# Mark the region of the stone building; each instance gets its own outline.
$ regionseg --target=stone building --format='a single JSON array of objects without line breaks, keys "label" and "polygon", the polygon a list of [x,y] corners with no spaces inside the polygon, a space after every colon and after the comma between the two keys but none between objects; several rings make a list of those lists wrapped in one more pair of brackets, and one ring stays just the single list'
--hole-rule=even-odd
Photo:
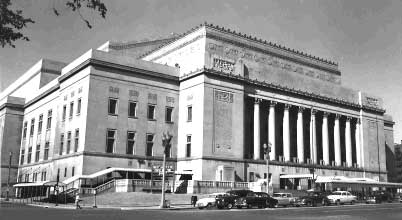
[{"label": "stone building", "polygon": [[[152,164],[162,160],[161,136],[166,130],[173,134],[172,147],[167,158],[178,172],[191,173],[194,180],[253,182],[266,177],[267,171],[263,145],[270,145],[270,173],[272,186],[276,189],[286,187],[289,180],[281,177],[292,175],[292,183],[295,188],[303,188],[309,184],[302,176],[311,175],[359,177],[387,181],[386,156],[386,145],[393,150],[393,119],[386,115],[382,99],[374,95],[342,86],[341,72],[336,63],[244,34],[209,24],[203,24],[181,35],[153,41],[120,43],[108,42],[96,49],[92,49],[68,64],[43,59],[0,94],[0,137],[2,165],[2,188],[4,180],[8,151],[14,151],[13,169],[18,167],[18,176],[13,174],[13,181],[18,178],[18,182],[43,182],[56,179],[58,173],[62,182],[79,175],[88,175],[110,168],[150,170]],[[130,178],[149,178],[149,175],[138,175]]]}]

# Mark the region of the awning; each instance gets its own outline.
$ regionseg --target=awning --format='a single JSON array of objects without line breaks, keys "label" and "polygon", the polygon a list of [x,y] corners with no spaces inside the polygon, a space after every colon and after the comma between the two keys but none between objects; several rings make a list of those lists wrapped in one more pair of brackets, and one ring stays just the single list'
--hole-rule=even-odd
[{"label": "awning", "polygon": [[[300,179],[313,179],[313,174],[286,174],[284,175],[280,175],[280,178],[283,179],[297,179],[295,178]],[[314,175],[314,178],[317,178],[317,175]]]},{"label": "awning", "polygon": [[352,178],[341,176],[318,176],[316,182],[317,183],[330,183],[349,184],[358,184],[365,185],[389,187],[398,187],[402,188],[402,183],[381,182],[372,179],[366,178]]},{"label": "awning", "polygon": [[39,181],[41,182],[36,182],[20,183],[14,184],[13,187],[21,187],[36,186],[42,186],[46,183],[50,181]]}]

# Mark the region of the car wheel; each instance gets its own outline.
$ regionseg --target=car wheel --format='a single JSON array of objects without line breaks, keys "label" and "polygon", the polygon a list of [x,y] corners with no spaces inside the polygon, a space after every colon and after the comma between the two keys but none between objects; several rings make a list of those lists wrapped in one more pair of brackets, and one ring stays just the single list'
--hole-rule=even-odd
[{"label": "car wheel", "polygon": [[228,203],[228,206],[227,204],[228,209],[232,209],[233,208],[233,204],[232,203]]},{"label": "car wheel", "polygon": [[247,204],[247,208],[250,209],[252,208],[252,205],[251,204]]},{"label": "car wheel", "polygon": [[197,207],[201,210],[205,207]]},{"label": "car wheel", "polygon": [[208,209],[212,208],[212,204],[210,203],[208,203],[206,207]]},{"label": "car wheel", "polygon": [[237,206],[238,209],[242,209],[242,206]]},{"label": "car wheel", "polygon": [[338,206],[341,204],[339,199],[338,201],[337,199],[336,204]]},{"label": "car wheel", "polygon": [[353,199],[351,202],[351,205],[354,205],[355,201]]},{"label": "car wheel", "polygon": [[312,203],[311,202],[307,202],[306,205],[306,206],[311,207],[312,207]]}]

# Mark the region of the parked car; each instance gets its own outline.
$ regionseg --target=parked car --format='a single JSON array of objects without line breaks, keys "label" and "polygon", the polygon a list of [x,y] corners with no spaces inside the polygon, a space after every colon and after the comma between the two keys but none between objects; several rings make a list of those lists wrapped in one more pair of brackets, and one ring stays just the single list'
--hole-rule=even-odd
[{"label": "parked car", "polygon": [[232,190],[226,192],[226,196],[219,198],[217,198],[216,202],[217,206],[219,209],[228,208],[230,209],[234,207],[235,205],[235,200],[238,198],[246,196],[249,193],[254,191],[248,190]]},{"label": "parked car", "polygon": [[235,200],[235,206],[238,208],[242,208],[244,207],[251,208],[255,206],[259,208],[263,208],[270,207],[272,208],[277,206],[278,202],[279,201],[271,197],[266,193],[262,192],[250,192],[244,197],[240,197]]},{"label": "parked car", "polygon": [[329,200],[330,204],[334,204],[338,205],[342,204],[349,203],[352,205],[357,201],[357,197],[351,194],[350,192],[346,191],[334,191],[333,193],[327,196]]},{"label": "parked car", "polygon": [[215,206],[216,206],[217,202],[216,204],[217,199],[219,199],[226,196],[228,194],[224,193],[211,193],[213,194],[209,194],[206,198],[202,198],[200,199],[196,202],[196,206],[200,209],[207,208],[211,208]]},{"label": "parked car", "polygon": [[296,200],[296,198],[291,195],[293,194],[289,193],[274,193],[273,196],[274,199],[278,200],[278,206],[282,206],[286,207],[289,206],[293,206]]},{"label": "parked car", "polygon": [[329,193],[321,192],[308,192],[308,194],[304,196],[297,198],[294,204],[296,206],[321,206],[319,205],[325,206],[330,204],[330,202],[327,196],[328,194]]},{"label": "parked car", "polygon": [[387,202],[391,203],[393,199],[391,194],[387,192],[381,191],[373,193],[373,195],[369,196],[366,200],[366,202],[367,204],[372,203],[378,203]]}]

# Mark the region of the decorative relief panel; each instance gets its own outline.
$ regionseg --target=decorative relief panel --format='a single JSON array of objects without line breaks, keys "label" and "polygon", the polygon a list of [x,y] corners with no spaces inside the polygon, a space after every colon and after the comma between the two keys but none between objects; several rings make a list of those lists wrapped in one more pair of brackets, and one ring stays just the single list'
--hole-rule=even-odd
[{"label": "decorative relief panel", "polygon": [[187,101],[189,101],[193,99],[193,94],[189,94],[187,97]]},{"label": "decorative relief panel", "polygon": [[366,99],[366,103],[371,106],[375,107],[379,107],[379,100],[375,98],[371,97],[367,97],[369,96],[365,97]]},{"label": "decorative relief panel", "polygon": [[129,96],[132,97],[138,97],[139,96],[139,92],[135,90],[129,90]]},{"label": "decorative relief panel", "polygon": [[174,97],[172,97],[166,96],[166,102],[169,103],[174,103]]},{"label": "decorative relief panel", "polygon": [[152,104],[156,104],[157,102],[157,94],[149,93],[148,94],[148,102]]},{"label": "decorative relief panel", "polygon": [[233,109],[233,94],[229,92],[217,90],[214,90],[213,117],[213,151],[215,154],[228,155],[232,155],[232,125],[233,121],[232,117]]},{"label": "decorative relief panel", "polygon": [[[213,43],[209,43],[208,47],[210,51],[223,55],[229,58],[237,60],[241,58],[244,59],[256,62],[283,69],[288,71],[293,72],[322,80],[327,81],[334,83],[340,84],[340,77],[337,77],[331,74],[326,73],[322,71],[317,70],[313,70],[291,62],[286,61],[286,60],[271,56],[267,54],[256,53],[251,51],[249,51],[243,48],[239,48],[228,46],[218,45]],[[215,59],[213,64],[215,68],[220,68],[215,65],[225,65],[223,64],[216,64]]]},{"label": "decorative relief panel", "polygon": [[234,71],[234,63],[224,60],[216,58],[214,58],[213,61],[213,68],[221,70],[222,72],[233,73]]},{"label": "decorative relief panel", "polygon": [[119,88],[118,87],[114,87],[110,86],[109,88],[109,92],[111,93],[115,93],[118,94],[119,92]]}]

